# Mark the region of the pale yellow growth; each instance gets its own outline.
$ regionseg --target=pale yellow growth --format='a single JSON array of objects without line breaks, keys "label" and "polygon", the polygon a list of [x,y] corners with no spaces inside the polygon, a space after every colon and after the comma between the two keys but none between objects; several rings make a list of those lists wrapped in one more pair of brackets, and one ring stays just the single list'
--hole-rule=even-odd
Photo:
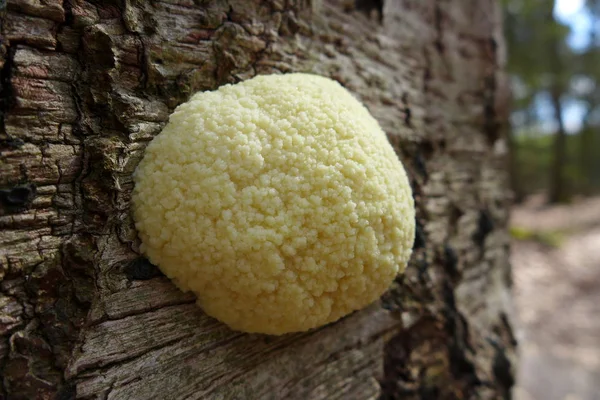
[{"label": "pale yellow growth", "polygon": [[407,177],[402,165],[377,122],[349,92],[333,80],[308,74],[258,76],[236,85],[224,86],[213,92],[198,93],[175,110],[165,128],[149,145],[135,174],[134,217],[142,242],[142,252],[182,289],[193,291],[205,312],[237,330],[275,334],[307,330],[336,320],[377,300],[404,268],[410,256],[414,235],[414,205]]}]

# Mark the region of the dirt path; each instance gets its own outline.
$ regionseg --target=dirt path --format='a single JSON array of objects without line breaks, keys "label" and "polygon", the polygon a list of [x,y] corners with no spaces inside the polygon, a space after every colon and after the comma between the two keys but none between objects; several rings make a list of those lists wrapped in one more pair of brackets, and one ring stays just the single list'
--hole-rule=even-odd
[{"label": "dirt path", "polygon": [[520,322],[517,331],[520,339],[521,361],[515,399],[520,400],[600,400],[600,197],[566,206],[547,208],[540,208],[533,202],[513,211],[513,226],[538,231],[557,231],[568,232],[557,249],[534,241],[517,241],[513,243],[512,258],[515,287],[515,299]]}]

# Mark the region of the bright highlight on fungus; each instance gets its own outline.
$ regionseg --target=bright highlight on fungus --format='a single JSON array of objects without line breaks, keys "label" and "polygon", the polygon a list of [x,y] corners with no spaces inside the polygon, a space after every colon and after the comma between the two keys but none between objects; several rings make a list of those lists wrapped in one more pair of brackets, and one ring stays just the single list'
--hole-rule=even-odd
[{"label": "bright highlight on fungus", "polygon": [[148,146],[134,176],[133,211],[144,254],[183,290],[194,292],[206,313],[236,330],[272,334],[303,331],[330,323],[377,300],[404,268],[410,256],[414,237],[414,204],[407,176],[385,134],[366,108],[338,83],[327,78],[306,74],[260,76],[210,92],[198,93],[175,110],[165,128]]}]

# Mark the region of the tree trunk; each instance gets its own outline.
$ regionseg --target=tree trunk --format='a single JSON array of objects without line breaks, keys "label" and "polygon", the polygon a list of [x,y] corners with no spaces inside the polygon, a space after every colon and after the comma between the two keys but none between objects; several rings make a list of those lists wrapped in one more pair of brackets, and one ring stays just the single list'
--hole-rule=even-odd
[{"label": "tree trunk", "polygon": [[[564,93],[566,93],[565,74],[563,63],[563,57],[561,57],[561,42],[559,37],[554,33],[547,42],[547,50],[548,62],[550,63],[551,83],[548,89],[551,100],[555,120],[557,127],[554,137],[553,146],[553,156],[550,174],[548,196],[548,203],[556,203],[566,201],[568,196],[565,183],[564,173],[567,154],[566,145],[566,130],[563,115],[563,106],[561,98]],[[547,7],[547,18],[551,23],[556,24],[553,12],[553,7]]]},{"label": "tree trunk", "polygon": [[[511,330],[510,269],[508,262],[506,144],[504,125],[507,113],[499,10],[494,0],[359,1],[354,8],[339,0],[213,0],[110,0],[9,0],[2,13],[1,125],[0,340],[1,397],[7,399],[303,399],[421,399],[508,398],[513,376],[515,343]],[[138,242],[129,211],[133,172],[148,142],[160,131],[170,112],[193,93],[261,74],[304,70],[334,78],[355,93],[378,119],[407,168],[417,201],[418,230],[411,265],[379,303],[313,332],[273,337],[233,332],[201,312],[190,295],[182,293],[139,256]]]},{"label": "tree trunk", "polygon": [[557,130],[555,134],[553,145],[553,157],[551,170],[549,194],[548,199],[548,203],[558,203],[567,200],[568,195],[565,187],[564,170],[567,152],[566,147],[566,132],[562,113],[563,109],[560,94],[562,92],[560,88],[553,88],[551,91],[552,104],[557,124]]}]

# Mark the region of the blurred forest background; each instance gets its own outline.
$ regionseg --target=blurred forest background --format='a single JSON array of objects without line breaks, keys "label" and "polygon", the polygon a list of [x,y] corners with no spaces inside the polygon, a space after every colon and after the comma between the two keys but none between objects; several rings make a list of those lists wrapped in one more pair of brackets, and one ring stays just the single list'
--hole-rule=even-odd
[{"label": "blurred forest background", "polygon": [[522,400],[598,400],[600,396],[600,0],[502,0],[508,52],[508,71],[511,78],[513,98],[510,135],[512,188],[515,202],[511,215],[511,254],[517,322],[515,326],[519,344],[520,361],[514,399]]},{"label": "blurred forest background", "polygon": [[505,31],[509,52],[508,70],[511,76],[513,96],[513,107],[511,137],[513,190],[517,203],[534,193],[544,193],[549,203],[568,202],[576,196],[600,194],[600,0],[504,0],[505,20]]}]

